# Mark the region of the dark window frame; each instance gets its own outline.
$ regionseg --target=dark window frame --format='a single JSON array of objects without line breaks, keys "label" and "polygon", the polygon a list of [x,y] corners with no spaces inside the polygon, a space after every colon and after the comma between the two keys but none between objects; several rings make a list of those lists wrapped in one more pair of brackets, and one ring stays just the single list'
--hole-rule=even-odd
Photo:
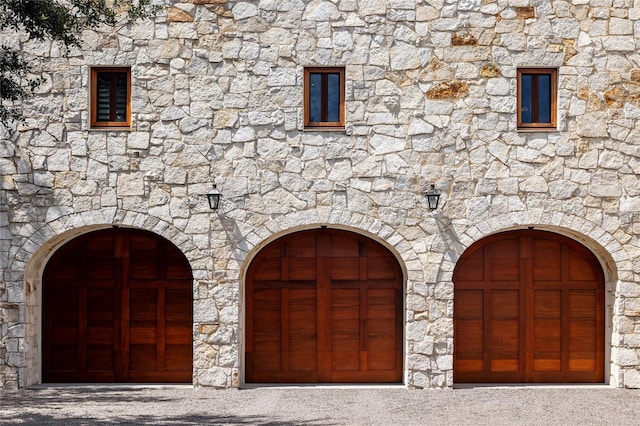
[{"label": "dark window frame", "polygon": [[[557,130],[557,125],[558,72],[557,68],[522,68],[517,70],[517,125],[518,129]],[[545,75],[550,76],[549,110],[550,118],[550,122],[540,122],[537,109],[540,103],[539,96],[539,91],[537,90],[538,76]],[[532,86],[530,96],[532,107],[532,117],[531,122],[523,122],[523,86],[522,79],[523,75],[532,75]]]},{"label": "dark window frame", "polygon": [[[344,129],[345,125],[345,67],[306,67],[304,70],[304,128],[334,129]],[[328,74],[339,74],[339,121],[311,121],[311,104],[312,100],[311,87],[311,74],[319,74],[323,75],[323,81],[328,81]],[[323,86],[320,103],[323,110],[322,114],[326,117],[328,105],[328,86]]]},{"label": "dark window frame", "polygon": [[[91,95],[90,118],[90,125],[92,128],[115,127],[129,127],[131,124],[131,67],[93,67],[91,70]],[[109,121],[98,121],[98,74],[113,74],[111,78],[115,79],[118,74],[126,74],[126,112],[124,121],[116,121],[113,116],[117,99],[116,94],[116,87],[112,84],[110,87],[110,98],[109,102],[111,114]]]}]

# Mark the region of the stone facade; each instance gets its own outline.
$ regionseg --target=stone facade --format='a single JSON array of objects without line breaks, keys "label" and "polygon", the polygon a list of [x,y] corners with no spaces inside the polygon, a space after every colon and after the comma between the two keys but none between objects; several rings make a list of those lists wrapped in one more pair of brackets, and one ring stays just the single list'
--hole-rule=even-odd
[{"label": "stone facade", "polygon": [[[264,244],[292,231],[325,225],[359,232],[385,244],[396,255],[406,274],[404,382],[411,387],[448,387],[453,385],[453,271],[458,258],[470,244],[496,232],[533,226],[570,236],[588,247],[600,260],[606,277],[606,382],[619,387],[640,387],[640,163],[640,2],[632,0],[173,0],[156,19],[82,35],[83,46],[65,55],[56,43],[26,41],[21,35],[4,34],[3,42],[21,49],[45,80],[35,97],[25,102],[26,122],[0,134],[0,388],[24,387],[40,382],[40,290],[43,268],[53,251],[76,235],[115,224],[148,230],[166,237],[186,254],[194,273],[194,385],[231,387],[243,384],[243,278],[250,260]],[[304,131],[302,84],[304,66],[344,66],[346,70],[346,130],[339,132]],[[87,122],[90,66],[132,66],[132,125],[130,131],[92,130]],[[522,132],[516,126],[516,69],[539,66],[558,68],[558,131]],[[443,192],[440,211],[430,212],[423,195],[432,183]],[[212,213],[204,196],[215,182],[223,194],[222,209]]]}]

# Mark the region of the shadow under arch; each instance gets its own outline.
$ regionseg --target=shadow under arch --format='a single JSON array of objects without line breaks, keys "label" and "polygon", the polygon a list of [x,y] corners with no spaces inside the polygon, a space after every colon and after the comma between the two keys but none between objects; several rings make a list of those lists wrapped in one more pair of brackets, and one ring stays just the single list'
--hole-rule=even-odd
[{"label": "shadow under arch", "polygon": [[170,225],[165,223],[161,228],[173,235],[182,236],[179,243],[168,237],[165,232],[159,232],[132,225],[92,224],[70,229],[60,233],[54,232],[55,224],[47,223],[34,234],[34,241],[28,240],[20,247],[21,257],[29,259],[24,268],[25,349],[24,387],[42,383],[42,289],[45,269],[56,252],[68,243],[82,236],[93,232],[117,228],[124,229],[130,229],[148,233],[167,242],[180,252],[191,271],[193,287],[196,268],[196,263],[200,258],[192,255],[199,252],[191,241]]},{"label": "shadow under arch", "polygon": [[[241,299],[239,320],[241,341],[239,346],[240,352],[240,367],[241,375],[240,386],[245,385],[247,377],[247,317],[248,313],[247,308],[247,275],[253,263],[264,249],[271,244],[284,239],[292,235],[320,229],[343,231],[365,239],[379,246],[391,255],[398,267],[400,273],[402,306],[400,314],[402,345],[402,373],[401,381],[406,384],[407,352],[407,343],[404,335],[406,326],[404,313],[407,309],[406,302],[407,280],[408,273],[405,260],[399,251],[387,240],[373,233],[353,226],[337,224],[319,224],[315,223],[296,226],[274,233],[253,246],[249,251],[240,267],[239,279],[240,283],[240,293]],[[408,248],[412,246],[407,243]]]}]

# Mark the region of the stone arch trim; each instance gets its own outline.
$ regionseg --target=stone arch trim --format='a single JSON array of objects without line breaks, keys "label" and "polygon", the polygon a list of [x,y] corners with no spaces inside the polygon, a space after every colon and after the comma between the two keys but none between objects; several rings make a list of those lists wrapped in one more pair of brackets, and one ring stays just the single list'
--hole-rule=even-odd
[{"label": "stone arch trim", "polygon": [[25,274],[38,265],[33,263],[40,261],[39,256],[43,256],[44,262],[60,246],[78,236],[91,231],[117,226],[130,227],[144,230],[154,233],[163,237],[180,249],[190,263],[195,277],[195,271],[204,269],[200,262],[206,257],[195,245],[188,235],[166,221],[145,214],[125,215],[122,221],[116,224],[101,215],[99,211],[88,214],[80,213],[60,217],[50,222],[43,224],[40,228],[34,229],[32,234],[28,237],[23,239],[16,252],[13,263],[23,262]]},{"label": "stone arch trim", "polygon": [[612,234],[596,223],[584,218],[558,212],[550,213],[537,210],[525,211],[527,212],[508,213],[475,223],[467,227],[458,234],[452,228],[450,231],[448,253],[441,266],[441,280],[450,283],[453,289],[452,276],[457,260],[472,244],[486,237],[497,233],[532,227],[536,229],[557,233],[568,237],[584,246],[595,255],[604,273],[605,283],[605,361],[605,378],[608,383],[620,387],[625,386],[626,369],[618,364],[616,352],[623,344],[624,336],[618,331],[617,318],[624,317],[623,301],[618,292],[618,288],[626,283],[632,284],[633,274],[632,260],[621,242]]},{"label": "stone arch trim", "polygon": [[[41,321],[40,315],[42,275],[48,261],[55,251],[66,243],[83,234],[93,231],[113,227],[112,218],[108,218],[101,211],[65,215],[36,228],[28,224],[24,225],[33,228],[29,236],[20,240],[9,268],[15,271],[23,271],[25,343],[23,369],[20,381],[20,387],[41,383],[41,354],[40,333]],[[163,237],[183,253],[192,270],[194,280],[207,278],[209,273],[207,266],[209,256],[199,250],[189,236],[170,223],[149,215],[139,213],[137,214],[126,214],[117,226],[141,229]]]},{"label": "stone arch trim", "polygon": [[621,275],[632,272],[631,260],[624,247],[613,235],[595,223],[587,219],[562,213],[547,214],[543,212],[530,211],[517,213],[505,214],[490,218],[467,227],[449,247],[449,255],[443,263],[443,270],[452,271],[457,260],[467,248],[480,239],[496,233],[517,229],[523,229],[532,226],[536,229],[549,231],[564,235],[580,243],[593,252],[600,262],[605,274],[605,282],[610,283],[617,281]]},{"label": "stone arch trim", "polygon": [[[241,295],[239,318],[240,322],[239,333],[241,343],[238,347],[242,370],[244,366],[244,348],[245,288],[246,272],[253,259],[266,245],[286,235],[296,232],[323,226],[353,232],[371,239],[381,244],[392,253],[400,265],[403,274],[404,300],[404,372],[403,383],[414,387],[414,377],[417,373],[411,370],[416,369],[414,359],[409,357],[410,346],[433,347],[433,341],[427,336],[425,322],[419,315],[424,311],[425,297],[418,288],[424,287],[426,278],[425,271],[429,269],[427,251],[421,252],[417,251],[414,244],[397,229],[381,220],[369,218],[353,212],[337,212],[326,220],[322,220],[315,212],[301,212],[277,217],[251,230],[239,242],[234,254],[234,258],[240,260],[236,263]],[[416,239],[424,241],[431,236],[421,229]],[[411,319],[407,319],[406,312],[412,312]],[[436,379],[436,386],[442,386]],[[422,382],[418,386],[425,386]]]},{"label": "stone arch trim", "polygon": [[[334,221],[321,221],[318,216],[311,217],[306,220],[298,221],[292,218],[293,214],[274,219],[253,229],[240,240],[234,254],[234,258],[243,260],[237,263],[239,280],[244,280],[246,271],[253,258],[266,245],[288,234],[308,229],[317,228],[323,226],[353,232],[369,238],[381,244],[392,252],[402,267],[406,282],[424,280],[423,267],[420,261],[420,253],[416,252],[411,242],[396,229],[380,220],[368,218],[354,214],[348,215],[346,211],[344,215],[337,215]],[[421,238],[427,238],[428,234],[424,233]],[[360,221],[354,220],[357,216]]]}]

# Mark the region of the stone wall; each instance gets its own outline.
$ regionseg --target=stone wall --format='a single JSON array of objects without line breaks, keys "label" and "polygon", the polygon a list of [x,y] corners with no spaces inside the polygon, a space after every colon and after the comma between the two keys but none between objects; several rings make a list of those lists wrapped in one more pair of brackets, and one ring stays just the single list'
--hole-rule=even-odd
[{"label": "stone wall", "polygon": [[[83,46],[65,55],[58,44],[26,41],[21,35],[6,34],[3,42],[20,48],[46,81],[25,105],[26,122],[0,134],[0,387],[23,386],[38,382],[38,318],[37,279],[31,289],[25,275],[40,276],[50,249],[63,242],[65,233],[114,224],[143,228],[162,234],[183,250],[195,269],[194,384],[233,387],[242,381],[242,299],[244,270],[260,245],[293,230],[325,223],[362,232],[392,247],[406,271],[405,383],[419,388],[452,386],[452,270],[464,249],[482,237],[506,229],[534,226],[570,235],[598,254],[608,279],[607,338],[610,349],[610,382],[618,386],[640,387],[640,227],[640,150],[637,142],[640,131],[640,2],[629,0],[260,0],[172,0],[156,19],[82,35]],[[346,66],[346,130],[340,133],[303,130],[302,76],[304,66]],[[132,131],[91,130],[88,125],[88,82],[91,65],[132,66]],[[539,132],[516,131],[516,68],[540,66],[559,69],[558,131]],[[433,182],[443,193],[441,211],[430,213],[423,194]],[[215,182],[223,194],[222,209],[211,213],[204,196]]]}]

